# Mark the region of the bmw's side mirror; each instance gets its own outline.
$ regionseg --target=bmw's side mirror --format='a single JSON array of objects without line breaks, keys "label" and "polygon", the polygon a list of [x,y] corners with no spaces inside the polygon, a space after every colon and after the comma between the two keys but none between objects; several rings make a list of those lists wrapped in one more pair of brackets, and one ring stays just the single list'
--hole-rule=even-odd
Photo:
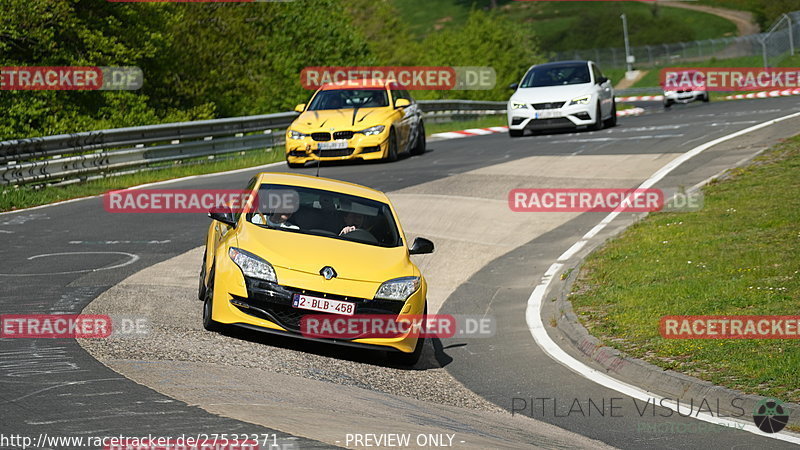
[{"label": "bmw's side mirror", "polygon": [[213,211],[209,211],[208,216],[212,219],[223,223],[232,227],[236,227],[236,221],[232,212],[223,212],[215,210],[211,210]]},{"label": "bmw's side mirror", "polygon": [[408,99],[400,98],[395,101],[395,108],[404,108],[410,106],[411,102]]},{"label": "bmw's side mirror", "polygon": [[510,90],[517,90],[519,86],[519,84],[517,83],[513,83],[508,86]]},{"label": "bmw's side mirror", "polygon": [[301,104],[296,105],[294,111],[299,113],[303,113],[306,107],[306,105],[305,103],[301,103]]},{"label": "bmw's side mirror", "polygon": [[432,241],[424,238],[418,237],[414,241],[409,251],[410,255],[421,254],[426,254],[433,253],[434,249],[434,245]]},{"label": "bmw's side mirror", "polygon": [[610,80],[607,77],[603,76],[598,79],[598,84],[602,84]]}]

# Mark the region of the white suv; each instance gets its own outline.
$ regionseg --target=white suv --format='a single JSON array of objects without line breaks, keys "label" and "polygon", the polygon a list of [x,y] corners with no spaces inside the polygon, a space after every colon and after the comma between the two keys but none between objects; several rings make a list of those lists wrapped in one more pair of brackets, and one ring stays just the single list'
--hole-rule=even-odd
[{"label": "white suv", "polygon": [[616,125],[616,109],[614,91],[610,80],[602,74],[597,65],[591,61],[559,61],[532,66],[520,81],[509,87],[516,90],[508,101],[507,112],[510,137],[520,137],[528,130],[588,127],[595,130]]}]

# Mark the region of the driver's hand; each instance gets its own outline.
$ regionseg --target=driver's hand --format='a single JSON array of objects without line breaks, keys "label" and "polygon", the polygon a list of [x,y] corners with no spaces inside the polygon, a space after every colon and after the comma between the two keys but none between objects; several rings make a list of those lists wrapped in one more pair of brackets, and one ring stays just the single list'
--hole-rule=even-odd
[{"label": "driver's hand", "polygon": [[341,232],[340,231],[339,236],[341,236],[348,233],[353,231],[357,229],[357,227],[355,226],[348,226],[344,228],[343,228]]}]

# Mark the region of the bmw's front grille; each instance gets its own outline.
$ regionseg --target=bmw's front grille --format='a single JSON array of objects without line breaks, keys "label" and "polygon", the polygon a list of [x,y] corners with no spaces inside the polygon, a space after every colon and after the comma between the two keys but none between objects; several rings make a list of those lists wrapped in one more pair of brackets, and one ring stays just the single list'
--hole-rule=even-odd
[{"label": "bmw's front grille", "polygon": [[354,152],[355,148],[348,148],[344,149],[331,149],[321,150],[317,149],[313,150],[313,153],[318,156],[325,157],[330,157],[349,156]]},{"label": "bmw's front grille", "polygon": [[354,132],[352,131],[338,131],[333,133],[333,138],[338,140],[339,139],[350,139],[354,136]]},{"label": "bmw's front grille", "polygon": [[532,107],[537,110],[559,109],[566,103],[564,102],[553,102],[549,103],[542,103],[532,104]]},{"label": "bmw's front grille", "polygon": [[316,141],[330,141],[331,139],[331,134],[327,132],[315,132],[311,134],[313,140]]}]

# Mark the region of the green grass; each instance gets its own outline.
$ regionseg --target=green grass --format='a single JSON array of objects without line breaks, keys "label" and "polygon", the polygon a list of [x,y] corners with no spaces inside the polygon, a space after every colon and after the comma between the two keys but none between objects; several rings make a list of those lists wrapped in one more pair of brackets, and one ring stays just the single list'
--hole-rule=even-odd
[{"label": "green grass", "polygon": [[[142,184],[178,178],[186,176],[219,172],[263,165],[284,160],[283,147],[278,147],[270,151],[255,151],[222,160],[204,160],[197,164],[171,164],[162,169],[111,177],[63,186],[52,186],[41,189],[33,189],[25,187],[0,187],[0,211],[7,211],[52,203],[77,198],[101,194],[110,190],[126,188]],[[442,123],[426,123],[426,134],[465,129],[506,125],[505,115],[485,116],[480,119]]]},{"label": "green grass", "polygon": [[592,334],[607,344],[666,369],[672,369],[724,386],[759,395],[776,397],[785,401],[800,402],[800,340],[739,339],[721,340],[666,340],[659,335],[659,319],[666,315],[797,315],[800,310],[800,206],[800,140],[800,135],[779,145],[758,158],[750,166],[732,170],[728,179],[706,186],[704,208],[697,212],[652,214],[590,256],[583,268],[570,298],[580,319]]}]

